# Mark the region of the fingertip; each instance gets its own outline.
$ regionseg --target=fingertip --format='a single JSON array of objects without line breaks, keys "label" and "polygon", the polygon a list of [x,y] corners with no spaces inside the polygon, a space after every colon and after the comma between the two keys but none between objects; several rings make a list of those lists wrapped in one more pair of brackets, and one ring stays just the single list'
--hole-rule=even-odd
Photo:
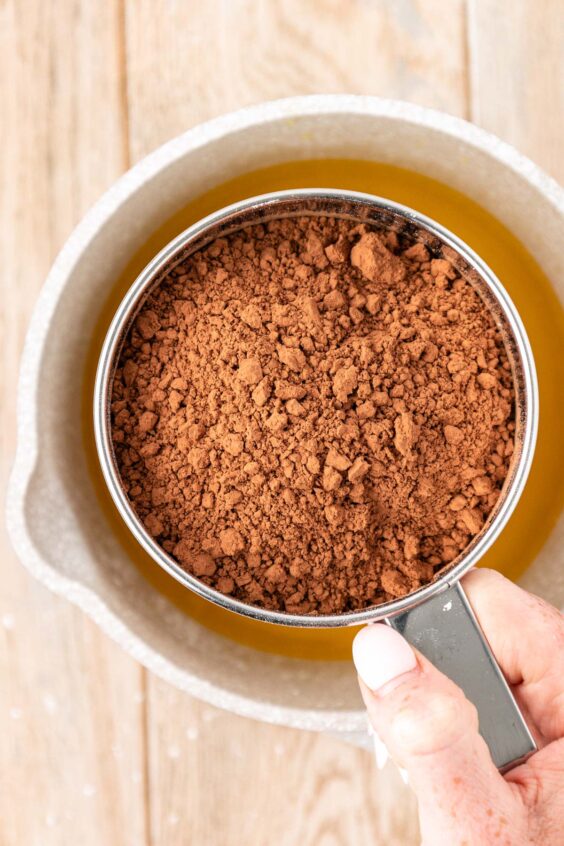
[{"label": "fingertip", "polygon": [[380,623],[376,623],[365,627],[356,636],[353,643],[353,659],[358,673],[365,685],[370,691],[382,693],[394,680],[413,670],[417,667],[417,658],[412,648],[400,634],[388,625]]},{"label": "fingertip", "polygon": [[483,567],[475,567],[463,576],[462,581],[465,588],[469,587],[473,588],[479,586],[484,586],[494,582],[510,582],[502,573],[494,569]]}]

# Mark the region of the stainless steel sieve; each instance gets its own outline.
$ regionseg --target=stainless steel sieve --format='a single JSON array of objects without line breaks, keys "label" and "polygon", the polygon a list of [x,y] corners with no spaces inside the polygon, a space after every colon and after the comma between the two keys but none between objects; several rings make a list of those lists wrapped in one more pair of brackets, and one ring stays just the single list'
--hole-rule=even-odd
[{"label": "stainless steel sieve", "polygon": [[[475,565],[503,529],[515,507],[526,481],[533,456],[538,420],[538,392],[532,351],[521,319],[503,286],[485,263],[467,245],[436,222],[404,206],[374,196],[354,192],[318,189],[275,192],[246,200],[217,211],[187,229],[162,250],[143,270],[123,299],[108,330],[99,359],[94,394],[95,437],[100,463],[110,494],[131,532],[156,562],[187,588],[228,610],[266,622],[303,627],[332,627],[384,621],[398,630],[431,661],[457,683],[478,709],[480,728],[497,766],[504,771],[524,760],[536,749],[535,743],[480,628],[459,581],[462,575]],[[151,537],[136,514],[122,486],[112,446],[109,410],[113,376],[124,340],[135,317],[148,296],[177,264],[214,240],[251,225],[294,216],[330,216],[369,224],[377,230],[394,230],[408,241],[425,243],[433,256],[447,258],[478,292],[492,314],[503,337],[514,380],[516,396],[515,447],[510,468],[499,499],[483,528],[461,555],[437,575],[431,583],[402,598],[362,610],[333,615],[308,616],[267,610],[220,593],[187,572]]]}]

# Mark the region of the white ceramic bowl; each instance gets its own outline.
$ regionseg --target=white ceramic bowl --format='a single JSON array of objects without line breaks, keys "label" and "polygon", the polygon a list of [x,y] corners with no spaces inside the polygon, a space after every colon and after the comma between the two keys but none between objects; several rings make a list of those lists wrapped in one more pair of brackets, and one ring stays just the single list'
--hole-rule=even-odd
[{"label": "white ceramic bowl", "polygon": [[[306,729],[354,732],[364,729],[364,717],[352,667],[342,663],[300,660],[265,654],[224,639],[187,617],[147,583],[127,559],[101,513],[86,466],[81,432],[75,421],[80,417],[81,380],[93,322],[109,288],[132,254],[162,222],[192,198],[234,176],[262,166],[297,159],[344,157],[386,162],[419,171],[465,193],[492,213],[522,241],[552,280],[564,279],[564,256],[558,245],[564,219],[564,194],[554,182],[511,147],[464,121],[401,102],[354,96],[317,96],[267,103],[213,120],[165,144],[129,171],[101,198],[71,235],[50,272],[33,315],[23,356],[18,409],[18,449],[8,496],[8,520],[12,541],[22,561],[39,580],[83,609],[104,630],[150,670],[193,695],[240,714]],[[553,536],[527,575],[527,585],[562,602],[564,587]]]}]

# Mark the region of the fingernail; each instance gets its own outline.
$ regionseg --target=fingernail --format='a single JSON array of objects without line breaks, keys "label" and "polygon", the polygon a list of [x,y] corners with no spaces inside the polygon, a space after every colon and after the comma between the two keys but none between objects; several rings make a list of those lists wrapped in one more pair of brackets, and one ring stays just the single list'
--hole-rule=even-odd
[{"label": "fingernail", "polygon": [[377,623],[365,627],[356,636],[353,643],[353,658],[357,672],[367,687],[374,692],[380,691],[397,678],[417,667],[417,662],[415,654],[405,639],[394,629],[382,623]]},{"label": "fingernail", "polygon": [[375,730],[371,722],[368,722],[367,730],[370,737],[372,738],[374,755],[378,770],[382,770],[390,757],[387,748]]},{"label": "fingernail", "polygon": [[404,769],[398,766],[398,771],[400,776],[402,780],[405,785],[409,785],[409,778],[407,770]]},{"label": "fingernail", "polygon": [[373,746],[375,759],[378,770],[382,770],[386,764],[389,758],[389,754],[387,748],[378,735],[374,731],[373,736]]}]

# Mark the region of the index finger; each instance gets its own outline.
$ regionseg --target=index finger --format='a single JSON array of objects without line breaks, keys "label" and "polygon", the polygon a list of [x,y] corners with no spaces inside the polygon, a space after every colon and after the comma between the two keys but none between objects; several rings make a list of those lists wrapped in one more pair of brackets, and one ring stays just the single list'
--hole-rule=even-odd
[{"label": "index finger", "polygon": [[538,597],[523,590],[495,571],[476,568],[463,579],[463,585],[489,643],[509,683],[513,685],[518,699],[525,707],[545,741],[551,741],[564,736],[564,615]]}]

